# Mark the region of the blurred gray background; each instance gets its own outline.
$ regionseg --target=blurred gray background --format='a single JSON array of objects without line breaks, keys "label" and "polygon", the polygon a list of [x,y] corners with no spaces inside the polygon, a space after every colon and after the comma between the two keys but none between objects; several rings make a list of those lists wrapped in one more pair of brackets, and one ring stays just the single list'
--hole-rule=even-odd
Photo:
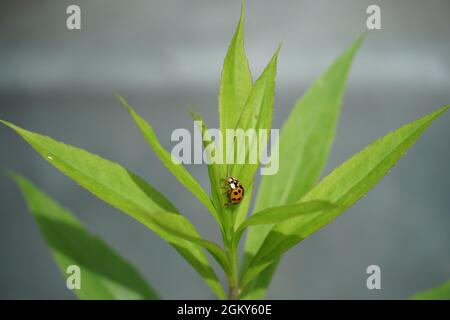
[{"label": "blurred gray background", "polygon": [[[144,177],[172,200],[207,238],[219,241],[215,222],[194,197],[160,164],[114,96],[121,93],[153,125],[163,145],[171,150],[170,134],[174,128],[194,128],[187,110],[189,106],[202,113],[209,127],[218,127],[217,96],[222,61],[240,13],[240,1],[189,0],[127,1],[110,0],[74,1],[2,1],[0,5],[0,117],[119,162]],[[314,79],[365,29],[366,9],[369,4],[379,4],[382,11],[382,30],[370,32],[356,58],[350,75],[336,139],[326,173],[382,134],[450,102],[450,1],[333,1],[247,0],[246,5],[246,47],[254,77],[258,76],[280,40],[284,40],[279,61],[274,127],[280,127],[297,99]],[[283,258],[268,294],[268,298],[307,299],[313,298],[336,299],[401,299],[450,278],[450,196],[449,162],[450,114],[444,114],[424,135],[391,172],[371,193],[333,223],[307,239]],[[92,232],[100,236],[135,265],[165,298],[213,298],[209,289],[176,252],[146,228],[92,196],[41,159],[27,144],[5,127],[0,127],[0,167],[12,169],[25,175],[83,220]],[[2,173],[0,182],[0,298],[73,299],[17,189]],[[68,31],[65,26],[66,6],[79,3],[82,11],[82,31]],[[382,272],[382,289],[370,291],[366,288],[366,266],[378,264]],[[188,166],[189,171],[209,190],[206,166]]]}]

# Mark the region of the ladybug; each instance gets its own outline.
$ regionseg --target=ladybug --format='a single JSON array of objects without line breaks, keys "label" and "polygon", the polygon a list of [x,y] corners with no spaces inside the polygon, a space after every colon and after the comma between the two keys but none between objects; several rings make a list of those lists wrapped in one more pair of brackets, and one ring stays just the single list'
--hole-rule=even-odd
[{"label": "ladybug", "polygon": [[235,178],[231,176],[229,176],[225,179],[222,180],[227,184],[226,188],[226,192],[225,192],[228,196],[229,203],[226,203],[225,206],[228,206],[231,202],[231,204],[235,205],[239,203],[243,200],[244,194],[244,188],[240,182]]}]

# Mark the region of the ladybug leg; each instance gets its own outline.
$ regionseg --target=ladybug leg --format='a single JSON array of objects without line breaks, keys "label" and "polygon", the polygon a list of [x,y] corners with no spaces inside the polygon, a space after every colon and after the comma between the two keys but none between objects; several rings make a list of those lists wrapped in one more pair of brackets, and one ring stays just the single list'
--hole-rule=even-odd
[{"label": "ladybug leg", "polygon": [[224,194],[228,193],[229,189],[228,191],[229,188],[225,186],[221,186],[220,188],[222,189],[222,194]]},{"label": "ladybug leg", "polygon": [[222,178],[220,181],[220,188],[225,189],[225,188],[227,189],[229,188],[228,184],[226,180]]},{"label": "ladybug leg", "polygon": [[228,195],[232,192],[230,191],[232,190],[228,189],[223,192],[221,193],[224,194],[228,194]]},{"label": "ladybug leg", "polygon": [[230,205],[229,199],[227,197],[227,201],[224,203],[224,207],[229,207]]},{"label": "ladybug leg", "polygon": [[226,207],[230,206],[230,202],[229,202],[230,200],[228,195],[231,193],[231,189],[226,188],[228,189],[224,191],[226,192],[221,193],[224,195],[226,195],[225,197],[227,201],[225,202],[224,207]]}]

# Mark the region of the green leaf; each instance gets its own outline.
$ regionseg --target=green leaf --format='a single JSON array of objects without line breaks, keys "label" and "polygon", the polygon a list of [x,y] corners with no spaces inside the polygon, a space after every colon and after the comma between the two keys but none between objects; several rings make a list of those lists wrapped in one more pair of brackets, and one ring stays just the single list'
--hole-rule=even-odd
[{"label": "green leaf", "polygon": [[[251,129],[255,129],[257,133],[261,129],[266,129],[269,137],[272,120],[274,100],[275,90],[275,82],[278,54],[281,47],[278,47],[265,69],[253,86],[247,101],[238,121],[236,128],[246,130]],[[253,177],[259,165],[258,163],[252,164],[247,162],[244,164],[237,164],[235,160],[235,164],[231,166],[231,173],[245,185],[250,186],[253,184]],[[241,152],[245,152],[247,161],[251,150],[250,145],[257,142],[251,140],[247,143],[237,146],[237,153]],[[265,149],[266,145],[258,145],[258,149]]]},{"label": "green leaf", "polygon": [[379,139],[354,156],[336,169],[325,178],[301,199],[301,201],[322,200],[337,204],[337,209],[303,215],[275,225],[266,238],[258,252],[251,261],[250,265],[243,276],[243,287],[262,271],[276,261],[284,252],[329,223],[364,196],[378,181],[382,179],[408,149],[420,136],[432,122],[450,107],[445,106],[432,113],[406,125],[394,131]]},{"label": "green leaf", "polygon": [[[362,35],[339,57],[335,61],[327,70],[307,91],[302,98],[298,100],[281,130],[279,141],[279,171],[274,175],[267,175],[262,177],[260,186],[255,205],[255,211],[259,211],[270,207],[294,203],[304,195],[317,181],[326,163],[334,137],[339,116],[347,77],[355,54],[363,41]],[[262,225],[250,229],[245,244],[245,255],[243,270],[260,247],[272,227],[271,225]],[[271,276],[262,274],[258,277],[266,279],[264,283],[259,283],[257,278],[253,284],[260,292],[255,298],[263,298],[266,288],[270,281]]]},{"label": "green leaf", "polygon": [[302,202],[300,203],[282,206],[278,206],[265,209],[255,213],[242,223],[236,228],[236,235],[234,239],[235,245],[237,247],[241,238],[242,234],[245,230],[247,228],[251,226],[266,225],[273,225],[296,217],[300,215],[308,214],[325,210],[330,210],[335,207],[333,204],[325,201],[313,200],[314,201]]},{"label": "green leaf", "polygon": [[81,288],[72,290],[80,299],[158,299],[158,294],[146,282],[136,269],[101,240],[89,233],[79,220],[70,212],[65,209],[22,176],[12,173],[13,178],[22,191],[31,212],[36,220],[45,239],[63,275],[67,277],[67,270],[69,266],[74,265],[79,266],[81,275],[80,280]]},{"label": "green leaf", "polygon": [[211,150],[211,153],[220,152],[220,141],[217,142],[216,143],[208,133],[208,129],[202,117],[199,113],[195,113],[191,112],[191,115],[194,121],[201,122],[201,127],[197,128],[201,131],[203,140],[204,150],[208,158],[208,172],[210,183],[210,188],[213,202],[216,209],[218,213],[219,225],[223,236],[224,234],[224,230],[228,228],[229,222],[223,214],[224,200],[225,200],[222,189],[220,188],[221,184],[221,180],[224,179],[224,169],[223,171],[224,164],[218,163],[213,163],[209,153],[205,150]]},{"label": "green leaf", "polygon": [[363,41],[362,36],[348,48],[308,90],[305,94],[295,105],[281,131],[279,142],[280,154],[280,162],[279,171],[274,175],[268,175],[263,177],[257,201],[258,210],[272,206],[286,204],[295,202],[303,196],[317,181],[327,161],[333,140],[340,112],[347,77],[355,54]]},{"label": "green leaf", "polygon": [[315,200],[293,204],[268,208],[255,213],[242,223],[238,228],[238,230],[251,226],[266,224],[274,224],[278,223],[297,217],[301,215],[312,213],[320,211],[329,210],[336,207],[332,203],[324,201],[316,200]]},{"label": "green leaf", "polygon": [[[252,77],[244,47],[244,1],[242,1],[241,14],[239,22],[226,54],[223,65],[219,93],[219,116],[220,128],[222,135],[222,144],[220,152],[222,152],[225,164],[229,151],[226,147],[227,146],[226,129],[236,129],[239,118],[242,113],[252,88]],[[222,213],[225,230],[225,236],[230,239],[234,226],[234,218],[231,213],[231,207],[224,208],[225,203],[221,188],[220,180],[231,174],[231,170],[228,169],[226,164],[215,166],[214,180],[211,180],[212,188],[215,188],[216,208]],[[244,203],[240,203],[241,211],[243,212],[248,210],[249,199],[244,199]],[[220,198],[220,204],[217,203]]]},{"label": "green leaf", "polygon": [[[269,136],[272,120],[275,90],[275,81],[278,55],[280,47],[278,47],[265,69],[253,86],[246,104],[240,116],[238,123],[237,128],[246,131],[250,129],[255,129],[257,134],[254,138],[259,141],[259,133],[261,129],[267,130],[267,137]],[[237,226],[244,221],[250,204],[253,191],[253,181],[254,175],[259,166],[259,163],[251,164],[249,155],[252,151],[252,145],[257,145],[256,151],[259,153],[266,148],[262,140],[257,142],[252,139],[246,139],[248,143],[239,144],[236,151],[234,164],[230,165],[232,175],[242,183],[245,189],[245,197],[233,214],[233,226]],[[236,157],[239,153],[244,154],[246,160],[244,164],[238,164]]]},{"label": "green leaf", "polygon": [[234,129],[252,88],[252,77],[244,47],[244,3],[242,0],[241,15],[237,28],[229,46],[223,64],[219,94],[219,106],[220,128],[225,140],[225,135],[226,129]]},{"label": "green leaf", "polygon": [[411,297],[411,299],[416,300],[450,300],[450,280],[449,280],[439,286],[432,288],[422,292],[417,293]]},{"label": "green leaf", "polygon": [[220,224],[220,219],[217,212],[212,203],[207,193],[193,177],[189,173],[177,159],[172,157],[170,153],[161,146],[152,127],[150,126],[148,122],[138,115],[123,97],[119,96],[118,98],[126,109],[130,114],[140,129],[141,132],[152,149],[161,161],[176,178],[190,191],[194,194],[211,213]]},{"label": "green leaf", "polygon": [[145,225],[175,247],[180,254],[188,261],[209,285],[216,294],[221,298],[225,297],[224,290],[201,248],[197,244],[175,235],[156,222],[154,213],[163,212],[179,213],[176,209],[163,195],[132,172],[115,163],[83,150],[62,143],[45,136],[23,129],[5,121],[0,121],[17,132],[25,140],[47,161],[99,198]]}]

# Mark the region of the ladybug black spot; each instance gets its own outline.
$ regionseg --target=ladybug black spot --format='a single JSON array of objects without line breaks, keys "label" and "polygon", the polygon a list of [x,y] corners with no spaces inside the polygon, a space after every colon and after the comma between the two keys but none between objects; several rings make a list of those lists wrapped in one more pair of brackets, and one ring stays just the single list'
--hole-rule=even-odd
[{"label": "ladybug black spot", "polygon": [[[239,193],[236,191],[235,190],[234,195],[237,195]],[[240,193],[240,190],[239,191]]]},{"label": "ladybug black spot", "polygon": [[241,193],[241,189],[238,189],[238,193]]},{"label": "ladybug black spot", "polygon": [[232,198],[232,201],[236,201],[238,199],[236,198]]}]

